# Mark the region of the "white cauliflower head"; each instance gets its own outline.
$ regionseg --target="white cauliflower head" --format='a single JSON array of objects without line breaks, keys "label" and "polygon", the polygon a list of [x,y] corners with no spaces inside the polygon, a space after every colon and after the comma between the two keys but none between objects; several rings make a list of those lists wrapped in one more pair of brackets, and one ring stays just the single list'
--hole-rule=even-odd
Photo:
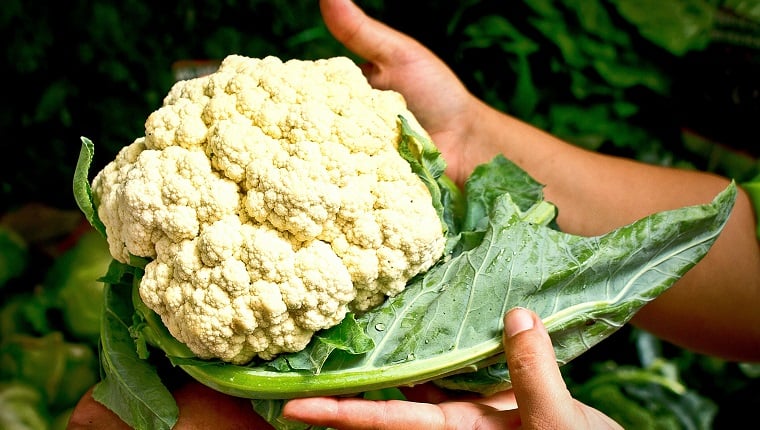
[{"label": "white cauliflower head", "polygon": [[145,135],[123,149],[93,180],[93,197],[106,230],[112,256],[128,263],[130,254],[151,259],[139,288],[142,300],[160,315],[172,334],[200,357],[239,363],[304,349],[314,332],[338,324],[348,311],[364,312],[403,290],[408,279],[430,268],[442,256],[445,240],[442,225],[427,189],[396,149],[401,135],[398,115],[404,116],[421,135],[425,133],[408,110],[400,93],[372,89],[358,67],[349,59],[341,57],[314,61],[257,59],[233,55],[226,58],[215,74],[176,83],[164,100],[164,105],[146,119]]}]

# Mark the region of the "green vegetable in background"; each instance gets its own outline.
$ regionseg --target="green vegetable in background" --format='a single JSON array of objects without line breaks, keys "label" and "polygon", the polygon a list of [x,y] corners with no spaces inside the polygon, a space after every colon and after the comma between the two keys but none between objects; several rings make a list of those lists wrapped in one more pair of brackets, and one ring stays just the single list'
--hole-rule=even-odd
[{"label": "green vegetable in background", "polygon": [[[34,332],[34,324],[30,322],[31,314],[37,313],[35,308],[38,302],[33,294],[16,294],[4,300],[0,309],[0,341],[19,333],[27,333]],[[47,326],[43,321],[36,326]]]},{"label": "green vegetable in background", "polygon": [[714,20],[715,8],[712,3],[702,0],[673,0],[666,2],[661,2],[654,0],[614,0],[613,3],[621,15],[635,25],[643,36],[660,46],[676,55],[682,55],[689,51],[703,49],[708,45]]},{"label": "green vegetable in background", "polygon": [[[414,278],[403,292],[363,315],[345,319],[341,324],[316,336],[305,350],[245,366],[195,359],[186,347],[171,337],[155,313],[146,308],[133,291],[140,279],[141,265],[112,264],[107,280],[105,316],[101,338],[106,379],[98,386],[98,398],[112,409],[118,407],[122,418],[132,425],[151,422],[154,428],[170,428],[176,416],[171,397],[144,358],[146,350],[135,347],[143,342],[163,350],[172,362],[206,385],[225,393],[256,399],[279,399],[326,394],[354,394],[371,390],[435,380],[445,386],[485,393],[509,387],[508,373],[501,362],[501,317],[507,309],[520,304],[538,311],[551,333],[560,364],[575,358],[620,328],[639,308],[665,290],[703,257],[721,230],[733,206],[736,190],[734,183],[709,204],[658,213],[599,237],[577,237],[548,227],[556,212],[543,198],[540,185],[504,157],[499,157],[476,170],[466,183],[466,213],[455,239],[454,253],[421,276]],[[77,181],[75,187],[89,188],[87,181]],[[78,200],[80,206],[91,207],[92,201]],[[88,162],[77,166],[78,171],[89,170]],[[125,303],[131,293],[133,309]]]},{"label": "green vegetable in background", "polygon": [[[75,227],[81,225],[81,215],[37,208],[30,217],[15,213],[4,218],[4,222],[17,227],[25,233],[7,242],[6,227],[0,227],[0,258],[7,263],[6,268],[14,267],[15,276],[9,280],[0,311],[0,384],[3,388],[0,410],[0,429],[64,428],[71,411],[83,395],[99,379],[97,350],[103,295],[103,283],[98,281],[111,261],[106,240],[94,230],[80,231]],[[32,243],[28,247],[24,239]]]},{"label": "green vegetable in background", "polygon": [[18,382],[5,382],[0,384],[0,428],[11,430],[45,430],[49,429],[48,418],[42,411],[46,410],[43,396],[39,391],[32,387]]},{"label": "green vegetable in background", "polygon": [[586,381],[580,386],[572,390],[573,396],[580,401],[593,404],[625,428],[638,429],[708,429],[716,408],[712,402],[699,396],[696,392],[690,391],[679,381],[673,364],[660,360],[645,368],[618,365],[610,362],[599,363],[597,375]]},{"label": "green vegetable in background", "polygon": [[0,225],[0,291],[4,287],[9,280],[20,275],[25,270],[28,258],[27,244],[19,235],[12,230],[4,226]]},{"label": "green vegetable in background", "polygon": [[760,176],[759,174],[745,183],[742,184],[742,188],[747,192],[753,205],[755,209],[757,227],[756,232],[759,239],[760,237]]},{"label": "green vegetable in background", "polygon": [[[42,275],[38,285],[34,288],[15,292],[4,301],[0,314],[0,320],[3,324],[0,333],[3,338],[14,333],[24,333],[36,335],[43,335],[57,331],[65,331],[67,335],[79,341],[89,342],[93,347],[97,344],[99,332],[103,283],[97,280],[107,269],[111,259],[107,243],[103,236],[93,229],[89,229],[81,233],[72,234],[74,243],[53,259]],[[12,252],[7,250],[6,257],[12,259]]]},{"label": "green vegetable in background", "polygon": [[54,307],[60,309],[67,329],[78,338],[96,344],[99,337],[103,290],[103,284],[99,279],[106,271],[112,259],[108,250],[108,245],[104,237],[95,230],[89,230],[80,237],[74,246],[55,261],[46,276],[45,285],[53,297]]},{"label": "green vegetable in background", "polygon": [[5,339],[0,347],[0,380],[6,381],[10,380],[22,382],[37,389],[44,394],[43,400],[54,410],[67,408],[76,404],[84,392],[98,380],[97,358],[92,348],[87,344],[67,342],[61,332],[53,332],[45,336],[39,337],[22,334],[17,334]]}]

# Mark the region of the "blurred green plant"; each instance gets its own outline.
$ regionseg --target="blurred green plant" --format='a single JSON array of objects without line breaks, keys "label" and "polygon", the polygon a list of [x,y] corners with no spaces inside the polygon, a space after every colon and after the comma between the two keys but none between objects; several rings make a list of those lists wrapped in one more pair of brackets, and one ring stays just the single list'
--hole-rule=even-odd
[{"label": "blurred green plant", "polygon": [[45,413],[45,404],[42,393],[35,388],[20,382],[0,382],[0,428],[6,429],[41,430],[45,430],[49,428],[50,419]]},{"label": "blurred green plant", "polygon": [[61,331],[55,331],[43,336],[38,336],[23,334],[14,334],[3,340],[0,351],[0,379],[22,382],[39,390],[51,410],[65,410],[75,405],[85,391],[91,387],[99,378],[97,355],[90,345],[65,341]]},{"label": "blurred green plant", "polygon": [[28,256],[26,242],[14,231],[4,226],[0,225],[0,289],[10,280],[22,274],[26,268]]},{"label": "blurred green plant", "polygon": [[[103,303],[103,283],[97,280],[106,272],[111,260],[106,241],[94,230],[74,230],[63,232],[56,229],[47,229],[53,236],[26,235],[17,231],[47,230],[34,228],[37,222],[47,223],[69,216],[53,212],[52,217],[44,217],[40,220],[5,216],[0,231],[13,238],[12,246],[0,246],[0,261],[13,262],[5,265],[13,268],[13,276],[3,278],[0,287],[4,294],[0,310],[0,429],[64,429],[71,412],[84,393],[100,378],[97,340]],[[24,250],[23,258],[19,257],[19,250]]]},{"label": "blurred green plant", "polygon": [[[655,163],[714,171],[744,181],[758,174],[756,119],[760,114],[760,0],[675,0],[668,2],[625,0],[468,0],[457,2],[418,0],[414,10],[425,10],[425,26],[404,0],[358,0],[369,14],[417,38],[444,59],[474,93],[493,105],[583,147]],[[173,65],[182,60],[219,60],[231,52],[252,56],[276,55],[285,58],[318,58],[349,53],[326,32],[314,0],[176,0],[172,2],[81,0],[44,3],[7,0],[0,9],[0,34],[6,46],[0,66],[17,89],[0,108],[0,125],[6,136],[20,136],[21,142],[7,141],[0,163],[0,215],[34,202],[76,211],[70,183],[83,134],[92,138],[100,149],[93,171],[112,158],[117,150],[143,133],[143,120],[158,106],[175,78]],[[82,235],[82,248],[51,251],[46,242],[67,243],[73,239],[60,237],[67,222],[52,221],[22,231],[0,222],[0,347],[3,359],[21,366],[3,368],[0,380],[0,428],[46,428],[66,422],[66,399],[77,397],[71,392],[52,393],[63,385],[60,375],[88,371],[90,358],[72,353],[85,346],[97,353],[92,337],[102,266],[108,258],[103,247],[92,254],[83,249],[100,242]],[[681,428],[698,428],[712,418],[713,428],[729,428],[730,422],[753,422],[753,406],[760,404],[758,367],[726,362],[684,351],[662,342],[642,342],[636,332],[626,328],[565,368],[571,388],[591,404],[623,420],[628,412],[642,419],[672,423],[680,420]],[[48,359],[40,373],[31,370],[30,358],[47,349]]]},{"label": "blurred green plant", "polygon": [[68,251],[55,260],[46,275],[45,280],[45,290],[48,297],[46,306],[60,310],[66,330],[76,338],[96,346],[99,338],[103,290],[103,283],[99,280],[107,271],[112,260],[106,240],[96,230],[89,230],[79,237],[75,245]]},{"label": "blurred green plant", "polygon": [[[700,0],[678,0],[662,4],[649,1],[610,0],[527,0],[519,2],[500,3],[487,1],[466,3],[455,24],[449,28],[448,37],[456,41],[455,64],[462,76],[468,77],[471,88],[491,104],[585,148],[629,157],[650,163],[698,168],[717,172],[741,180],[752,174],[715,161],[715,152],[696,151],[684,141],[695,134],[724,149],[733,145],[734,151],[758,153],[751,141],[751,118],[760,111],[760,104],[756,96],[760,83],[755,79],[760,70],[760,51],[753,49],[754,41],[760,41],[760,24],[747,3]],[[721,73],[732,64],[731,52],[741,52],[744,71],[724,88],[715,83],[721,81],[707,73]],[[736,97],[746,92],[745,100],[727,100],[732,91]],[[694,102],[701,97],[712,100],[712,106]]]},{"label": "blurred green plant", "polygon": [[159,107],[174,79],[172,63],[188,59],[220,59],[232,52],[251,56],[278,55],[284,57],[313,58],[331,56],[345,51],[329,34],[322,23],[316,3],[308,0],[282,2],[267,0],[179,0],[171,2],[84,0],[47,3],[43,7],[36,2],[7,0],[0,9],[0,34],[5,44],[5,55],[0,58],[0,66],[14,86],[24,90],[12,93],[0,109],[0,126],[8,136],[23,136],[24,144],[8,143],[6,147],[12,155],[0,158],[0,214],[27,201],[43,201],[58,207],[74,208],[69,185],[79,148],[79,136],[88,135],[101,147],[101,167],[122,147],[144,132],[143,124],[148,113]]},{"label": "blurred green plant", "polygon": [[621,366],[613,362],[598,363],[595,367],[596,375],[573,389],[573,396],[584,403],[591,404],[608,415],[625,428],[636,429],[711,429],[717,408],[711,400],[690,390],[679,380],[675,366],[667,361],[661,360],[646,367],[632,366]]}]

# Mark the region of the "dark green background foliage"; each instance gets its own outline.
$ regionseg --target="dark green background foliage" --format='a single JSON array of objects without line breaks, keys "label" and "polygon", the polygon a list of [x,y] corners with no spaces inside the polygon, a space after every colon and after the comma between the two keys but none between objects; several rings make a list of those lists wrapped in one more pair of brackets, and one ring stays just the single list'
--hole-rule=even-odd
[{"label": "dark green background foliage", "polygon": [[[491,104],[583,147],[659,164],[714,171],[742,181],[756,174],[760,144],[757,121],[760,116],[760,0],[474,0],[452,1],[418,0],[358,1],[372,15],[422,41],[449,64],[473,92]],[[148,114],[157,108],[175,79],[173,66],[178,60],[218,60],[229,54],[309,59],[348,54],[323,27],[316,0],[186,0],[168,1],[126,0],[119,2],[100,0],[55,2],[6,0],[0,10],[0,37],[5,47],[0,66],[6,79],[5,101],[0,108],[4,155],[0,160],[0,215],[33,202],[67,210],[75,209],[70,185],[82,135],[91,138],[98,149],[93,170],[98,170],[122,147],[143,134],[143,124]],[[756,369],[691,354],[626,328],[564,368],[576,395],[637,428],[647,428],[654,421],[664,428],[695,428],[724,427],[733,414],[751,423],[752,406],[760,406]],[[20,274],[18,239],[1,242],[0,287],[11,277],[3,292],[31,290],[39,282],[52,254],[30,248],[26,267],[35,267],[34,274]]]},{"label": "dark green background foliage", "polygon": [[[686,147],[681,129],[689,128],[712,141],[757,153],[753,119],[760,115],[758,76],[760,72],[757,1],[674,1],[664,8],[660,3],[614,0],[511,1],[473,0],[458,2],[375,0],[360,3],[373,15],[421,40],[449,63],[473,91],[493,104],[583,146],[666,164],[686,162],[705,169],[726,168],[711,144],[699,139]],[[182,59],[219,59],[232,52],[252,56],[276,55],[286,58],[314,58],[347,53],[324,30],[315,1],[246,0],[149,2],[143,0],[50,2],[7,0],[0,10],[0,35],[6,46],[2,67],[9,85],[0,116],[9,154],[2,158],[2,200],[5,210],[21,201],[42,200],[61,206],[72,206],[68,185],[81,135],[89,136],[100,149],[96,163],[104,164],[116,150],[142,134],[146,115],[159,106],[174,79],[171,64]],[[727,167],[732,175],[746,175],[745,160],[740,157],[740,165]],[[724,2],[731,8],[729,13],[714,6]],[[687,34],[689,26],[696,27],[696,34]]]}]

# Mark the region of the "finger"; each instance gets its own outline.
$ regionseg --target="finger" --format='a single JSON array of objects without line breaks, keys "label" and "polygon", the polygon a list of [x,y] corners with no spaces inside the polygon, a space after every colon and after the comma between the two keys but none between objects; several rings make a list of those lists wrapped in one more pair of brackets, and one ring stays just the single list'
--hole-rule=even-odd
[{"label": "finger", "polygon": [[173,392],[179,411],[179,418],[172,430],[206,429],[211,428],[218,430],[227,430],[243,428],[253,428],[261,430],[274,428],[254,411],[249,400],[224,394],[196,382],[189,382]]},{"label": "finger", "polygon": [[445,419],[440,408],[436,405],[395,400],[385,401],[372,401],[355,398],[346,398],[338,399],[326,397],[312,398],[294,399],[287,402],[283,410],[283,417],[289,420],[295,420],[318,426],[324,426],[350,430],[390,430],[416,428],[421,428],[434,430],[444,428]]},{"label": "finger", "polygon": [[524,425],[530,428],[560,428],[564,418],[571,417],[574,412],[574,401],[567,389],[559,369],[550,339],[539,317],[528,309],[516,308],[507,313],[504,320],[504,344],[507,362],[518,407]]},{"label": "finger", "polygon": [[409,387],[401,387],[399,388],[406,398],[408,400],[415,402],[421,402],[437,404],[446,401],[451,400],[451,397],[449,393],[431,383],[423,383],[425,384],[420,384]]},{"label": "finger", "polygon": [[404,55],[410,43],[417,44],[412,38],[368,16],[350,0],[320,0],[320,7],[324,22],[334,37],[350,50],[368,61],[377,64],[384,64],[393,61],[399,61],[400,57]]},{"label": "finger", "polygon": [[470,402],[488,406],[498,410],[505,410],[516,409],[517,405],[514,396],[514,392],[510,390],[495,393],[488,396],[482,396],[473,392],[461,391],[455,391],[443,389],[430,382],[407,387],[398,387],[408,401],[438,404],[445,402]]},{"label": "finger", "polygon": [[513,390],[507,390],[505,391],[499,392],[483,398],[477,401],[483,405],[487,405],[494,408],[498,410],[512,410],[517,408],[517,405],[514,392]]},{"label": "finger", "polygon": [[129,430],[130,426],[125,423],[112,411],[97,401],[92,396],[92,387],[78,402],[73,410],[66,429],[75,430],[98,429],[111,430]]}]

